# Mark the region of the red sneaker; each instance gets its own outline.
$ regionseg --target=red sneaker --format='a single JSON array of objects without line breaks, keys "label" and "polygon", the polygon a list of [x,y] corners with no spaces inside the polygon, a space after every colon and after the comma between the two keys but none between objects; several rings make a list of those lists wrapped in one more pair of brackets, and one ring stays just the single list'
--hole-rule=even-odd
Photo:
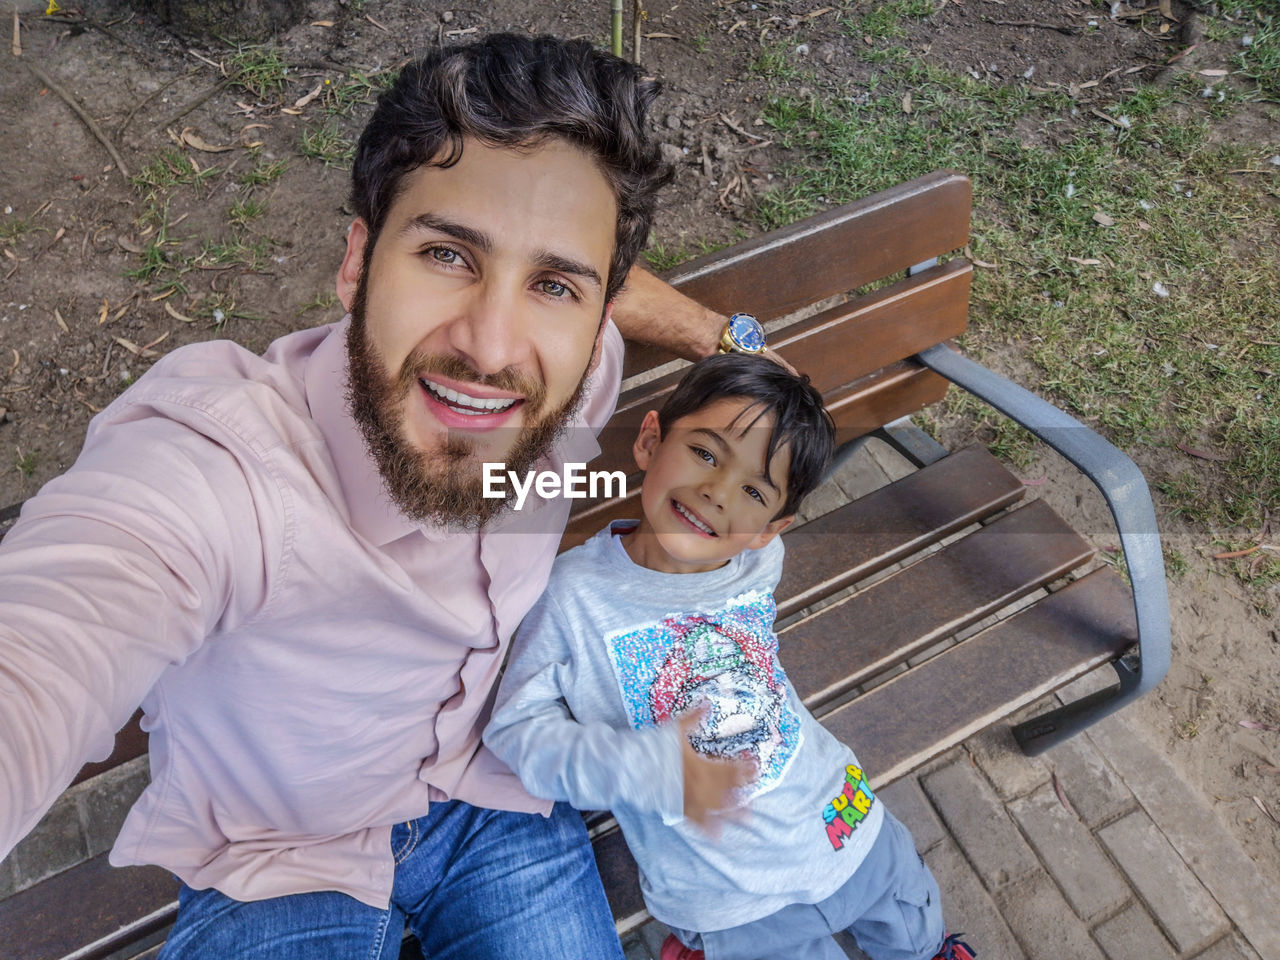
[{"label": "red sneaker", "polygon": [[932,960],[975,960],[977,955],[970,946],[959,939],[963,934],[948,934],[944,939],[941,949]]},{"label": "red sneaker", "polygon": [[663,943],[660,952],[659,960],[705,960],[703,951],[690,949],[683,945],[674,934],[669,934]]}]

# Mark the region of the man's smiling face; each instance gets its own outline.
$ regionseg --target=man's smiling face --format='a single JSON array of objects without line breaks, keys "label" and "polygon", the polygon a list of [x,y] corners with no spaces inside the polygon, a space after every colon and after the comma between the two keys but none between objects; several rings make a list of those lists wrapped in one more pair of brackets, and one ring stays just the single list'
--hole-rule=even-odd
[{"label": "man's smiling face", "polygon": [[588,154],[558,139],[523,151],[489,147],[468,138],[459,161],[449,168],[421,167],[406,175],[366,263],[367,226],[359,220],[351,227],[337,292],[353,318],[348,344],[351,363],[350,401],[393,500],[412,519],[479,523],[502,507],[502,501],[481,498],[481,463],[500,462],[521,473],[545,452],[580,400],[583,380],[600,341],[606,307],[604,292],[615,236],[617,204],[608,182]]}]

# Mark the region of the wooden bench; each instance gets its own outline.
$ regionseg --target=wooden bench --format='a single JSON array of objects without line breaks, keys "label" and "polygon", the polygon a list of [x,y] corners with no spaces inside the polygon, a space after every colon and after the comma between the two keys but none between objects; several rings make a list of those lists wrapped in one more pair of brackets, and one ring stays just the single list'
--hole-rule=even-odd
[{"label": "wooden bench", "polygon": [[[945,344],[966,327],[972,265],[960,257],[936,261],[968,244],[971,185],[959,174],[941,171],[688,263],[667,277],[684,292],[718,311],[753,310],[770,328],[770,342],[821,389],[838,427],[838,465],[849,460],[868,436],[880,437],[920,469],[786,532],[787,565],[777,595],[782,661],[803,699],[826,726],[855,747],[875,786],[884,786],[967,737],[1088,672],[1109,664],[1117,679],[1110,688],[1014,727],[1023,749],[1038,753],[1151,689],[1168,670],[1169,624],[1160,546],[1146,483],[1131,462],[1098,436],[1037,398],[960,356]],[[0,937],[10,960],[152,956],[154,941],[176,912],[173,879],[155,868],[107,869],[101,856],[0,902]],[[1042,501],[1023,502],[1026,487],[987,452],[974,446],[950,454],[903,418],[942,398],[951,381],[979,395],[1063,453],[1101,488],[1117,522],[1132,592],[1110,567],[1086,570],[1094,550]],[[619,409],[600,440],[604,452],[593,468],[634,470],[630,447],[644,412],[658,405],[680,375],[679,364],[649,349],[631,350]],[[586,814],[614,914],[622,932],[646,918],[633,863],[608,813]],[[563,546],[581,542],[614,517],[638,515],[634,477],[631,498],[583,504],[572,516]],[[122,732],[106,769],[146,751],[136,723]],[[1015,604],[1019,609],[958,642],[954,637]]]}]

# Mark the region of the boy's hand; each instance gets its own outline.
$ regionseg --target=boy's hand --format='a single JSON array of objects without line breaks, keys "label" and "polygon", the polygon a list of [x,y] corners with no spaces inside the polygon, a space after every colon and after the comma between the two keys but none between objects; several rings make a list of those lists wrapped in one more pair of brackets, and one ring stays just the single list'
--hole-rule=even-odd
[{"label": "boy's hand", "polygon": [[709,710],[705,705],[678,718],[683,762],[684,815],[713,837],[719,834],[719,814],[732,806],[735,792],[752,781],[758,773],[755,761],[743,758],[726,759],[710,758],[698,753],[689,742],[689,736],[701,723]]}]

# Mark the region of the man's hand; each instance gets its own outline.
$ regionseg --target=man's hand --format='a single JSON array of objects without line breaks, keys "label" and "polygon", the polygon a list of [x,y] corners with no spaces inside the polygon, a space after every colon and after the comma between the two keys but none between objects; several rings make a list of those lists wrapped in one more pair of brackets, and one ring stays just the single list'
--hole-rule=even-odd
[{"label": "man's hand", "polygon": [[735,792],[752,781],[757,776],[757,767],[754,761],[742,758],[728,759],[712,759],[698,753],[689,742],[689,737],[706,717],[708,709],[705,705],[678,718],[683,762],[684,815],[713,837],[718,836],[723,812],[733,807]]}]

